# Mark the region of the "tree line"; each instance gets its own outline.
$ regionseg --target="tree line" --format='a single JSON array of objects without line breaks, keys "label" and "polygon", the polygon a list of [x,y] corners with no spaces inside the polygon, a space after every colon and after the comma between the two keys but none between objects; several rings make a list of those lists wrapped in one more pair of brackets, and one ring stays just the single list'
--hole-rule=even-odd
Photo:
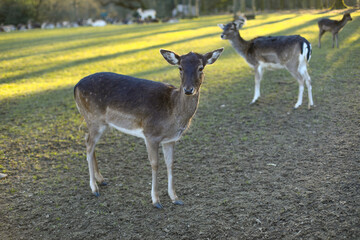
[{"label": "tree line", "polygon": [[173,17],[173,10],[179,5],[185,6],[189,9],[194,9],[194,11],[181,12],[177,12],[176,18],[195,17],[202,15],[216,14],[228,12],[233,13],[239,11],[243,12],[256,11],[281,10],[302,9],[325,9],[335,7],[359,7],[359,0],[0,0],[0,24],[25,24],[30,20],[36,22],[40,22],[77,21],[81,19],[96,18],[115,18],[120,20],[133,17],[136,17],[136,9],[140,8],[145,9],[155,9],[157,13],[157,17],[162,19]]}]

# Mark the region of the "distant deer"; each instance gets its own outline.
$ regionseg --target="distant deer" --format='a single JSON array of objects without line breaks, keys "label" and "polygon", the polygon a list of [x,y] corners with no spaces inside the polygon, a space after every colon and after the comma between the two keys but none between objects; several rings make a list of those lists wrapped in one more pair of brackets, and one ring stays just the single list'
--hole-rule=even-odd
[{"label": "distant deer", "polygon": [[161,49],[160,52],[168,63],[178,66],[180,71],[181,84],[179,88],[163,83],[107,72],[96,73],[88,76],[79,81],[74,88],[74,95],[77,107],[80,113],[85,119],[89,132],[86,136],[86,147],[90,178],[90,186],[94,195],[99,196],[99,189],[96,183],[105,184],[104,179],[100,173],[95,156],[95,146],[107,127],[111,127],[131,135],[144,138],[152,170],[152,188],[151,193],[153,205],[157,208],[163,208],[159,200],[157,174],[158,170],[158,148],[161,143],[167,168],[168,180],[168,193],[173,203],[177,205],[182,205],[175,192],[173,181],[173,164],[174,144],[179,139],[189,126],[198,106],[200,90],[204,77],[203,69],[208,64],[213,64],[222,53],[223,48],[202,55],[193,52],[180,56],[171,51]]},{"label": "distant deer", "polygon": [[239,31],[245,23],[246,19],[241,17],[240,18],[224,26],[223,24],[217,24],[223,31],[221,38],[224,40],[229,40],[231,44],[235,49],[255,71],[255,85],[254,96],[251,104],[255,103],[260,96],[260,83],[265,69],[278,68],[285,68],[298,80],[299,86],[299,93],[297,101],[294,108],[298,108],[302,103],[304,87],[304,83],[305,81],[308,91],[308,95],[309,101],[308,106],[309,110],[313,104],[311,80],[307,70],[307,63],[311,57],[311,44],[304,38],[298,35],[269,37],[258,37],[248,41],[244,40],[240,35]]},{"label": "distant deer", "polygon": [[137,8],[137,12],[139,15],[141,20],[146,20],[147,18],[156,19],[156,11],[153,9],[148,9],[143,11],[140,7],[138,10]]},{"label": "distant deer", "polygon": [[348,21],[352,21],[352,19],[349,13],[345,13],[340,21],[332,20],[325,18],[323,18],[318,21],[319,33],[318,47],[321,48],[321,38],[323,34],[327,31],[331,32],[333,36],[332,48],[334,48],[334,41],[336,38],[336,44],[338,49],[339,47],[338,38],[338,34],[341,29],[345,26]]}]

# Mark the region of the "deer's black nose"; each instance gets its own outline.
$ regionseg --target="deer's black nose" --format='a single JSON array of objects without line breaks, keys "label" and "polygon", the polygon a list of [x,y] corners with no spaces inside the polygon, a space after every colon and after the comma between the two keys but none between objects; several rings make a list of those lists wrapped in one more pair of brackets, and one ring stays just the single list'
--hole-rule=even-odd
[{"label": "deer's black nose", "polygon": [[184,91],[186,95],[192,95],[194,92],[194,88],[188,89],[184,88]]}]

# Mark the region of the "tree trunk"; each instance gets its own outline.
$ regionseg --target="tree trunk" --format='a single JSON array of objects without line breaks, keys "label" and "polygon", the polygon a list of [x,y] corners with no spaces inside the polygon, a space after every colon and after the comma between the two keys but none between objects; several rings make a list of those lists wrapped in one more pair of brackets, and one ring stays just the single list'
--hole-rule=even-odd
[{"label": "tree trunk", "polygon": [[332,5],[331,9],[343,9],[348,7],[344,2],[344,0],[335,0],[334,4]]},{"label": "tree trunk", "polygon": [[192,0],[188,0],[188,17],[191,18],[192,18]]},{"label": "tree trunk", "polygon": [[185,0],[182,0],[182,10],[181,17],[184,18],[185,18],[185,10],[184,12],[185,8],[186,4],[185,5]]},{"label": "tree trunk", "polygon": [[199,17],[199,4],[200,0],[195,0],[195,7],[196,13],[196,17]]},{"label": "tree trunk", "polygon": [[260,0],[260,8],[262,12],[265,10],[265,5],[264,1],[266,0]]},{"label": "tree trunk", "polygon": [[256,5],[255,0],[251,0],[252,5],[252,9],[254,16],[256,12]]},{"label": "tree trunk", "polygon": [[246,10],[246,0],[241,0],[240,7],[242,13],[244,14]]},{"label": "tree trunk", "polygon": [[238,0],[233,0],[233,16],[234,20],[235,20],[237,16],[238,6]]}]

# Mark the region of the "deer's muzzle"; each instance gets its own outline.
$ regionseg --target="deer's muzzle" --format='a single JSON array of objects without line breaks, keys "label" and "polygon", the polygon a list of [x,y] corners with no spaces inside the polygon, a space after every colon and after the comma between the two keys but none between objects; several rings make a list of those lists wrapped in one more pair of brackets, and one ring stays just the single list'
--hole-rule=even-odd
[{"label": "deer's muzzle", "polygon": [[183,88],[185,94],[188,95],[193,95],[195,91],[193,87],[189,89]]}]

